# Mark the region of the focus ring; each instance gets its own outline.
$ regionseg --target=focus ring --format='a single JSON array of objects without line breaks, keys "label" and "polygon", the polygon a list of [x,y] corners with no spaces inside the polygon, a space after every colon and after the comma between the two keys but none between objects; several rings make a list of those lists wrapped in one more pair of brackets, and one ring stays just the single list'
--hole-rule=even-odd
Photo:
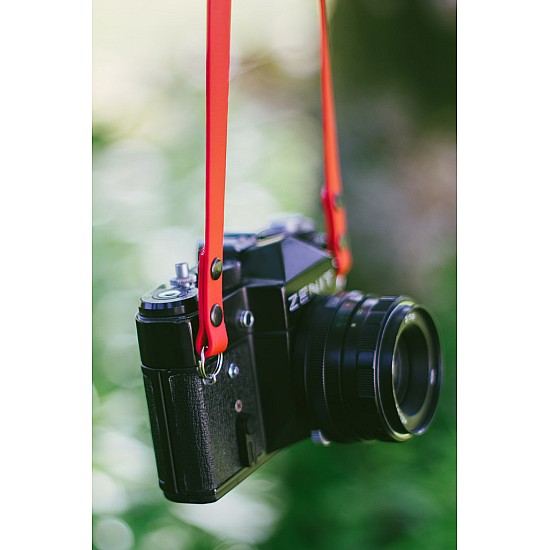
[{"label": "focus ring", "polygon": [[388,311],[394,302],[395,298],[382,298],[377,300],[373,303],[371,309],[366,311],[364,307],[357,311],[353,323],[361,324],[359,318],[366,315],[365,323],[360,325],[358,338],[355,346],[357,351],[354,363],[357,367],[356,374],[357,393],[358,397],[371,399],[375,397],[375,373],[374,369],[375,353],[380,335],[384,319]]},{"label": "focus ring", "polygon": [[308,312],[311,324],[306,337],[304,366],[305,374],[305,390],[306,400],[312,411],[317,427],[323,430],[326,436],[332,430],[333,422],[329,411],[325,392],[326,386],[325,374],[326,364],[325,352],[327,343],[327,338],[335,313],[344,301],[346,296],[338,295],[329,297],[319,296]]},{"label": "focus ring", "polygon": [[385,431],[380,422],[379,399],[377,392],[377,359],[384,326],[391,311],[399,300],[398,297],[371,298],[362,304],[349,321],[350,327],[344,345],[344,363],[342,369],[347,408],[347,421],[358,435],[358,439],[365,440],[375,439],[382,440],[387,439]]},{"label": "focus ring", "polygon": [[319,297],[311,311],[309,337],[306,341],[305,366],[306,374],[306,398],[319,427],[328,438],[335,441],[354,441],[358,439],[358,435],[347,420],[346,408],[341,398],[343,381],[341,377],[342,352],[350,320],[367,297],[355,291],[330,297]]}]

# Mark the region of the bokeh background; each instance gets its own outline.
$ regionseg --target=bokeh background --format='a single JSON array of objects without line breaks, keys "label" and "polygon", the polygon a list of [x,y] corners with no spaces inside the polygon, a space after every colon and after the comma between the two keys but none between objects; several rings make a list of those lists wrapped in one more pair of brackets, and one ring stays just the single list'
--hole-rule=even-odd
[{"label": "bokeh background", "polygon": [[[445,355],[445,378],[439,411],[429,434],[403,444],[337,445],[320,449],[307,440],[285,450],[215,505],[183,505],[167,502],[158,488],[133,319],[140,294],[170,277],[175,262],[194,259],[203,228],[204,174],[204,89],[205,1],[95,0],[93,10],[94,39],[93,142],[94,161],[93,296],[94,317],[93,544],[98,550],[262,549],[448,549],[456,547],[456,146],[456,4],[449,0],[344,0],[329,2],[334,77],[343,175],[355,263],[347,287],[385,294],[410,294],[431,307],[439,322]],[[257,230],[284,212],[301,212],[322,222],[319,193],[322,176],[317,2],[234,0],[229,124],[226,227],[230,230]]]}]

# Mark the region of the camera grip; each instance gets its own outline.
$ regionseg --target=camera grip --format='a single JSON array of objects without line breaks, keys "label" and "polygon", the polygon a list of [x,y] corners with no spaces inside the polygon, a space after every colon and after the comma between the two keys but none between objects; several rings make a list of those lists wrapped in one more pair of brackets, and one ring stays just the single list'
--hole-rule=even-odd
[{"label": "camera grip", "polygon": [[212,456],[211,441],[204,397],[203,385],[195,369],[151,369],[142,365],[143,374],[158,471],[159,484],[168,499],[178,502],[188,502],[195,499],[199,500],[215,492],[217,484]]}]

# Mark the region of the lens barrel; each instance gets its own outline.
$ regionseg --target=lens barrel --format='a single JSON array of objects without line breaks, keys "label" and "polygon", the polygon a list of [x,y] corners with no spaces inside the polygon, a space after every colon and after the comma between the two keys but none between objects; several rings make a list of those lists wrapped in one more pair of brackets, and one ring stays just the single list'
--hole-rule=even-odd
[{"label": "lens barrel", "polygon": [[333,441],[346,442],[375,439],[390,441],[403,441],[426,430],[435,412],[440,390],[442,367],[439,339],[433,319],[427,310],[407,297],[376,297],[354,291],[328,296],[319,296],[307,308],[301,321],[295,345],[294,364],[298,391],[304,398],[311,416],[312,428],[321,430],[325,437]]}]

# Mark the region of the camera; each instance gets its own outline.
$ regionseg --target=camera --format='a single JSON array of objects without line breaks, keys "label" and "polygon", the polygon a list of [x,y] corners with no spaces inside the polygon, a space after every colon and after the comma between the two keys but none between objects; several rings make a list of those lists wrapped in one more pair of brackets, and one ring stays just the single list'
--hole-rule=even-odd
[{"label": "camera", "polygon": [[196,356],[194,343],[198,325],[197,268],[190,269],[187,263],[177,264],[175,278],[141,297],[136,320],[142,367],[160,486],[167,498],[175,502],[202,503],[215,502],[283,448],[309,437],[321,444],[378,440],[400,442],[425,432],[433,417],[440,390],[442,365],[439,340],[433,318],[427,309],[405,296],[378,296],[358,291],[343,291],[324,238],[307,218],[291,218],[277,222],[259,233],[224,234],[223,307],[229,343],[224,355],[205,360]]}]

